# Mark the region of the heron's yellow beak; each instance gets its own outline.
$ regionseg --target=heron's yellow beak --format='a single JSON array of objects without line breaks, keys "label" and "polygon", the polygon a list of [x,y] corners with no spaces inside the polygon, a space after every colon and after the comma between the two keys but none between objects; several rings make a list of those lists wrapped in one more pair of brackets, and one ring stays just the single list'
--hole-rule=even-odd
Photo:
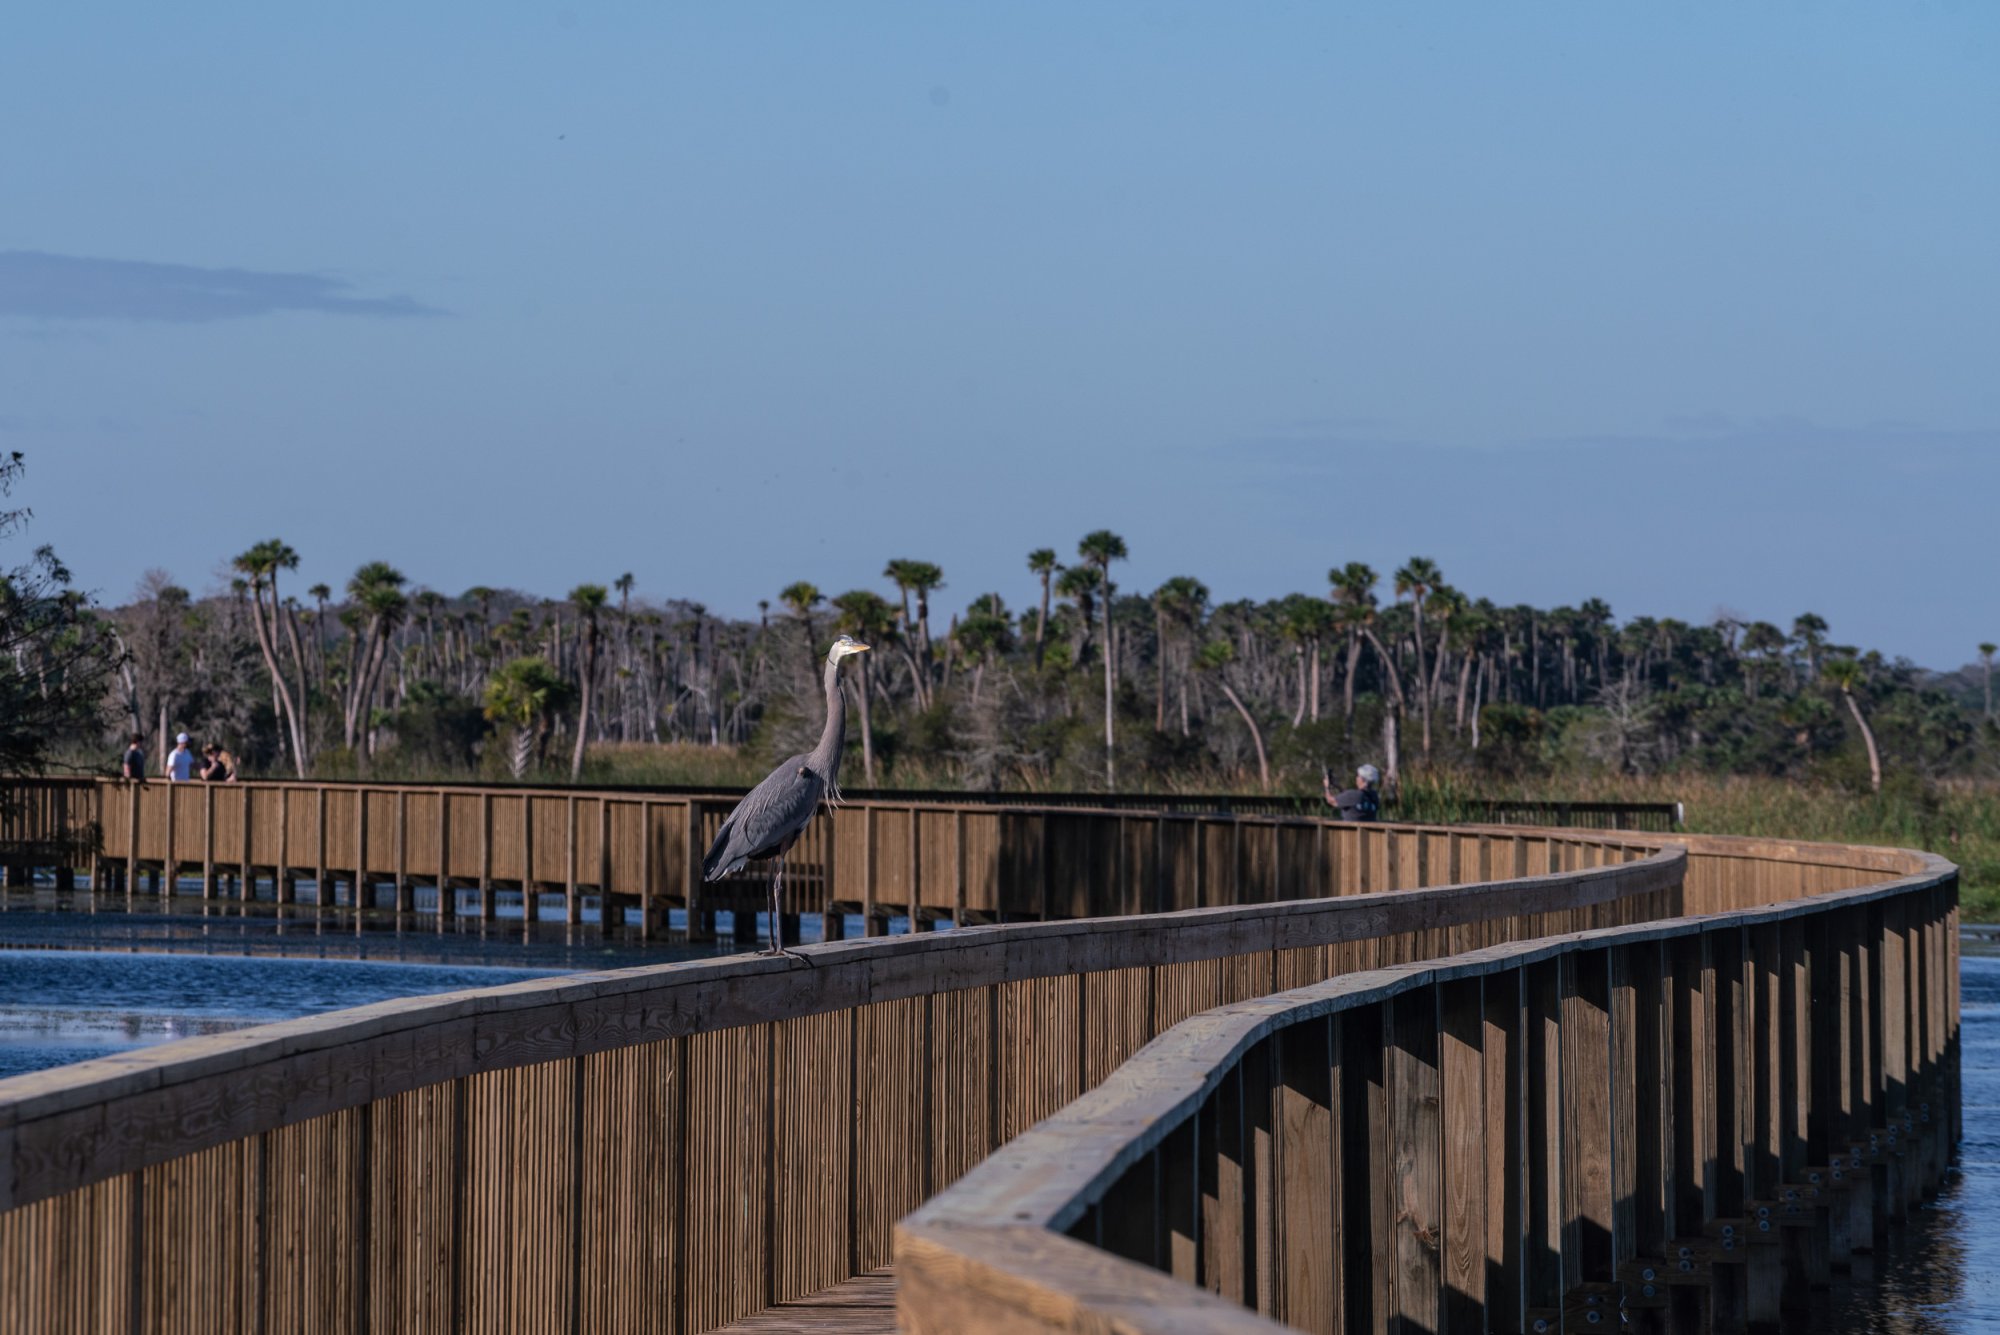
[{"label": "heron's yellow beak", "polygon": [[864,643],[856,642],[848,646],[849,652],[853,653],[866,652],[872,647]]}]

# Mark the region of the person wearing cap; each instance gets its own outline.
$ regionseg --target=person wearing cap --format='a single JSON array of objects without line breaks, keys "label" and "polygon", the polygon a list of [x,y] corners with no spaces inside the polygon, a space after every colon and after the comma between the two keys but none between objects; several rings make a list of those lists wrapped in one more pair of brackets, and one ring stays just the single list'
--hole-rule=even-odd
[{"label": "person wearing cap", "polygon": [[1330,773],[1323,771],[1323,793],[1327,804],[1337,808],[1341,821],[1374,822],[1379,818],[1379,801],[1377,789],[1380,778],[1379,770],[1371,764],[1365,764],[1356,769],[1356,787],[1336,793],[1332,790]]},{"label": "person wearing cap", "polygon": [[191,739],[187,733],[181,732],[176,735],[176,745],[166,758],[164,766],[165,777],[171,782],[190,782],[193,778],[194,754],[190,745]]}]

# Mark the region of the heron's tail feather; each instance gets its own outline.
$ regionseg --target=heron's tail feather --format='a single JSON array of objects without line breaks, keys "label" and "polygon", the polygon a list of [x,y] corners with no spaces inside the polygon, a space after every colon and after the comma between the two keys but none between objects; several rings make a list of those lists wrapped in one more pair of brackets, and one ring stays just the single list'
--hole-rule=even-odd
[{"label": "heron's tail feather", "polygon": [[704,857],[703,864],[703,881],[713,881],[735,869],[728,864],[728,849],[734,820],[724,823]]}]

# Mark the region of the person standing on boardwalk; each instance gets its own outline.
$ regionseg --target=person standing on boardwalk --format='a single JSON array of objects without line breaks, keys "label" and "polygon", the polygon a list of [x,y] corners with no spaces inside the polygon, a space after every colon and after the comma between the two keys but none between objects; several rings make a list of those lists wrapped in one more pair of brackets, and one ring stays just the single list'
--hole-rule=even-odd
[{"label": "person standing on boardwalk", "polygon": [[1371,764],[1363,764],[1356,772],[1356,787],[1336,793],[1332,790],[1330,773],[1323,771],[1323,793],[1326,803],[1337,808],[1341,821],[1375,822],[1379,815],[1379,800],[1377,789],[1380,779],[1380,771]]},{"label": "person standing on boardwalk", "polygon": [[134,731],[130,736],[128,747],[123,756],[121,769],[122,777],[129,780],[143,780],[146,776],[146,755],[143,745],[143,735]]},{"label": "person standing on boardwalk", "polygon": [[190,746],[191,739],[186,732],[177,734],[176,745],[167,757],[164,766],[165,777],[171,782],[185,783],[192,781],[194,768],[194,754]]},{"label": "person standing on boardwalk", "polygon": [[202,780],[210,782],[233,782],[237,778],[236,765],[233,756],[217,744],[212,743],[203,748]]}]

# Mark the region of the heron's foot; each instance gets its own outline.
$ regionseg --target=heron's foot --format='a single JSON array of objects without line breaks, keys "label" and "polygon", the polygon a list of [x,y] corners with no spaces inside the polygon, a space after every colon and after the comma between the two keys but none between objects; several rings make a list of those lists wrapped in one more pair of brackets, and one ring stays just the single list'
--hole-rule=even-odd
[{"label": "heron's foot", "polygon": [[784,956],[798,960],[810,967],[814,967],[810,958],[798,950],[784,947],[770,947],[759,953],[767,957]]}]

